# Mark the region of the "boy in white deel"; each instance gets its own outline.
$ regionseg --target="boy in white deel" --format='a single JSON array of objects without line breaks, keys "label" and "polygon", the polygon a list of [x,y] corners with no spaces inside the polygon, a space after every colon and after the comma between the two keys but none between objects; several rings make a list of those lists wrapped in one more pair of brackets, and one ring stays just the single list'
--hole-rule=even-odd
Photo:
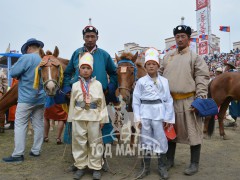
[{"label": "boy in white deel", "polygon": [[166,167],[166,154],[168,147],[168,142],[166,136],[164,132],[164,128],[169,126],[175,122],[175,117],[173,105],[173,100],[170,94],[168,80],[165,78],[158,75],[159,63],[159,52],[154,48],[149,48],[145,53],[145,63],[144,65],[147,71],[147,75],[143,77],[138,80],[134,89],[133,96],[133,105],[134,119],[136,123],[136,127],[141,129],[141,145],[144,150],[144,154],[142,166],[142,170],[140,172],[137,176],[137,178],[142,178],[148,175],[150,172],[151,152],[157,153],[158,159],[158,170],[161,178],[166,179],[168,178],[168,173]]},{"label": "boy in white deel", "polygon": [[102,154],[96,151],[98,145],[102,143],[101,136],[101,129],[105,123],[109,123],[107,108],[106,109],[105,97],[103,92],[101,83],[92,77],[93,65],[93,57],[90,53],[86,52],[79,60],[79,66],[80,76],[79,81],[73,84],[72,88],[69,111],[68,117],[68,121],[72,123],[72,150],[73,156],[75,161],[74,166],[78,168],[78,169],[74,176],[74,179],[80,179],[84,175],[86,167],[93,169],[93,179],[100,179],[101,175],[100,171],[102,167]]}]

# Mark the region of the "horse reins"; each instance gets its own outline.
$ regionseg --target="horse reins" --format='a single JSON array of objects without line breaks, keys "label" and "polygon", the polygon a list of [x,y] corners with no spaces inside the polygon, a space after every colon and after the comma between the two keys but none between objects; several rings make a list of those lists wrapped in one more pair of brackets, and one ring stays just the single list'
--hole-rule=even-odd
[{"label": "horse reins", "polygon": [[60,81],[59,83],[60,75],[60,67],[61,65],[57,63],[58,64],[54,65],[53,61],[54,63],[55,61],[51,59],[50,60],[51,56],[46,56],[42,59],[46,61],[46,63],[42,65],[40,65],[39,71],[41,71],[41,67],[49,67],[49,71],[50,71],[49,73],[51,74],[51,68],[53,65],[56,66],[58,66],[58,80],[56,80],[52,79],[52,78],[43,82],[43,86],[45,90],[46,84],[49,82],[53,82],[60,90],[60,83],[59,85]]},{"label": "horse reins", "polygon": [[[137,69],[136,64],[132,62],[132,61],[127,59],[123,59],[123,60],[118,61],[117,66],[121,68],[122,67],[133,67],[134,69],[134,83],[133,84],[138,80],[137,75]],[[129,91],[130,93],[131,95],[133,91],[133,90],[130,89],[130,88],[119,86],[118,89],[125,89]],[[118,66],[123,63],[129,63],[133,66]]]}]

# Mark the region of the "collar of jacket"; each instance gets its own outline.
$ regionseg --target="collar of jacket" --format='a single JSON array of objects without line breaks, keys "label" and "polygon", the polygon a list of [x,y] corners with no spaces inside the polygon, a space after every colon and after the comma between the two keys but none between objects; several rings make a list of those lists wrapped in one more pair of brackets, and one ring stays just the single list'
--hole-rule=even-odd
[{"label": "collar of jacket", "polygon": [[181,51],[180,52],[177,48],[176,53],[177,54],[181,54],[181,55],[186,53],[190,51],[190,49],[191,48],[187,47],[185,48]]},{"label": "collar of jacket", "polygon": [[88,52],[92,54],[93,54],[97,51],[98,47],[97,45],[90,51],[89,52],[85,45],[84,43],[84,52]]}]

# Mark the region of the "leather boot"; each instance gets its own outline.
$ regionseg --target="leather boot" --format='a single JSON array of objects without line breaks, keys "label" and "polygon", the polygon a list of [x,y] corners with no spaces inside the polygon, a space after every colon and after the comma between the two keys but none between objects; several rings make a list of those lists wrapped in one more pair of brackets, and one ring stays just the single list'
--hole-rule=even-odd
[{"label": "leather boot", "polygon": [[175,166],[174,165],[175,152],[176,148],[176,143],[174,142],[169,141],[168,144],[168,150],[166,156],[167,156],[167,160],[166,167],[168,171],[171,167]]},{"label": "leather boot", "polygon": [[194,146],[190,146],[191,152],[191,162],[188,168],[186,169],[185,169],[184,173],[185,175],[189,175],[189,176],[193,175],[198,172],[199,163],[200,155],[201,148],[201,144]]},{"label": "leather boot", "polygon": [[160,154],[160,157],[158,154],[158,171],[161,178],[161,179],[165,180],[169,178],[169,177],[166,166],[167,160],[166,154]]},{"label": "leather boot", "polygon": [[141,170],[137,173],[135,178],[137,179],[141,179],[149,175],[150,174],[150,170],[151,156],[150,154],[145,154],[142,160],[141,166]]},{"label": "leather boot", "polygon": [[108,163],[106,159],[106,158],[103,157],[104,164],[102,166],[102,170],[105,172],[107,172],[109,169]]}]

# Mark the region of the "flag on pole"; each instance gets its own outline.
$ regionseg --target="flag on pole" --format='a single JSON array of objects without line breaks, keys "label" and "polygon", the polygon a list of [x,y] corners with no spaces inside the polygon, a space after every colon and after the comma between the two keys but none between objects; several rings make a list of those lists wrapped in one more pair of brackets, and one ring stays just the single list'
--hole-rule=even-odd
[{"label": "flag on pole", "polygon": [[170,47],[170,50],[172,50],[176,48],[178,46],[174,45]]},{"label": "flag on pole", "polygon": [[219,30],[225,32],[230,32],[230,26],[220,26]]},{"label": "flag on pole", "polygon": [[10,42],[7,48],[5,53],[10,53]]},{"label": "flag on pole", "polygon": [[190,38],[190,41],[193,42],[199,43],[199,38]]},{"label": "flag on pole", "polygon": [[208,35],[203,34],[198,37],[202,39],[200,40],[208,40]]}]

